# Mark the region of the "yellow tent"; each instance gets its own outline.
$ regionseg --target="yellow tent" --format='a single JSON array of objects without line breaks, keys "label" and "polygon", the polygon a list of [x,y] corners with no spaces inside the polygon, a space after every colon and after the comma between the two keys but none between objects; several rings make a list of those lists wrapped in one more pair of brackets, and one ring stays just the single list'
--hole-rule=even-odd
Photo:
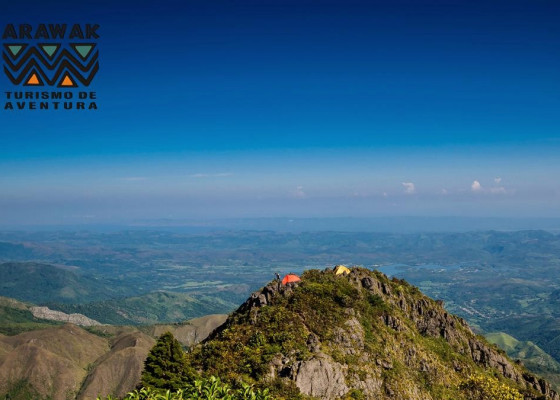
[{"label": "yellow tent", "polygon": [[348,274],[350,273],[350,269],[343,265],[338,265],[334,267],[335,276],[336,275],[341,275]]}]

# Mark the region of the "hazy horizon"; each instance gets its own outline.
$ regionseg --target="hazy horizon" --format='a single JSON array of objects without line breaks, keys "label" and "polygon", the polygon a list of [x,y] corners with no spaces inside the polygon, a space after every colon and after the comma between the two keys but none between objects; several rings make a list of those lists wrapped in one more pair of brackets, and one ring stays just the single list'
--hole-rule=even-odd
[{"label": "hazy horizon", "polygon": [[514,218],[438,217],[400,216],[402,217],[346,218],[291,218],[287,217],[261,218],[192,219],[178,220],[162,219],[133,221],[118,223],[97,223],[93,222],[77,224],[34,224],[0,225],[0,232],[88,232],[111,233],[127,231],[147,231],[173,232],[189,234],[197,234],[244,231],[293,232],[328,232],[381,233],[458,233],[488,231],[499,231],[506,232],[536,230],[542,230],[556,234],[560,234],[560,218]]},{"label": "hazy horizon", "polygon": [[[27,3],[12,3],[2,15],[3,23],[98,22],[100,70],[90,89],[97,91],[98,111],[0,111],[0,226],[130,224],[136,221],[163,219],[393,217],[399,216],[440,217],[560,218],[560,103],[559,2],[495,1],[334,1],[200,2],[175,0],[128,2],[88,1],[70,3],[60,0],[29,7]],[[5,76],[0,76],[2,91],[13,90]]]}]

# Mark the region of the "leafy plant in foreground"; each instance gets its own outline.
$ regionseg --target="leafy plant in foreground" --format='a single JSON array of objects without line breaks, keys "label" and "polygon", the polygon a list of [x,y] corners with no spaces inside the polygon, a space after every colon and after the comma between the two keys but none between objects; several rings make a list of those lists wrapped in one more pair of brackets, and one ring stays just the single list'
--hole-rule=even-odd
[{"label": "leafy plant in foreground", "polygon": [[[273,400],[267,389],[255,389],[253,386],[242,383],[240,388],[235,389],[214,376],[207,379],[196,380],[182,388],[175,391],[158,389],[144,388],[129,393],[121,400]],[[98,397],[97,400],[118,400],[110,395],[105,398]]]}]

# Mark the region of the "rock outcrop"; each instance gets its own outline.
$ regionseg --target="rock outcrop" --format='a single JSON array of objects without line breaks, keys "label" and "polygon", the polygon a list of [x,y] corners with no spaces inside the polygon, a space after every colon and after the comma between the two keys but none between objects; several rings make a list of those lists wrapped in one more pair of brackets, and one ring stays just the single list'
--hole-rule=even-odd
[{"label": "rock outcrop", "polygon": [[290,378],[294,380],[296,385],[301,392],[314,397],[323,398],[337,398],[342,396],[348,392],[348,388],[345,382],[344,366],[335,362],[329,357],[321,353],[319,353],[309,360],[298,362],[291,374]]},{"label": "rock outcrop", "polygon": [[[335,276],[331,270],[305,272],[300,283],[283,285],[276,280],[255,293],[220,327],[199,347],[189,355],[190,362],[201,371],[222,376],[251,378],[261,385],[270,385],[284,395],[294,386],[303,394],[322,399],[336,399],[353,394],[369,399],[432,399],[444,398],[469,399],[465,386],[473,374],[498,375],[503,383],[521,392],[526,400],[535,399],[560,400],[560,396],[552,390],[547,382],[531,374],[481,337],[474,334],[464,320],[448,313],[441,302],[430,299],[405,281],[395,279],[391,280],[381,273],[354,267],[347,276]],[[229,360],[235,360],[237,367]]]},{"label": "rock outcrop", "polygon": [[68,314],[60,311],[52,310],[47,307],[34,306],[29,308],[34,317],[41,319],[64,322],[86,327],[104,325],[99,322],[90,318],[86,317],[85,315],[76,313]]}]

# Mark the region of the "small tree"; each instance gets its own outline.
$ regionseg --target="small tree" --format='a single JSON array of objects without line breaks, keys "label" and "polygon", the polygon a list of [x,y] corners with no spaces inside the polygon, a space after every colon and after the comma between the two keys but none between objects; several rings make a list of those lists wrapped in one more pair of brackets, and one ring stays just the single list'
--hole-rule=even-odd
[{"label": "small tree", "polygon": [[164,389],[177,390],[183,387],[193,378],[191,373],[185,362],[185,355],[180,344],[170,332],[165,332],[158,340],[154,347],[152,348],[147,357],[141,379],[141,384],[145,387]]}]

